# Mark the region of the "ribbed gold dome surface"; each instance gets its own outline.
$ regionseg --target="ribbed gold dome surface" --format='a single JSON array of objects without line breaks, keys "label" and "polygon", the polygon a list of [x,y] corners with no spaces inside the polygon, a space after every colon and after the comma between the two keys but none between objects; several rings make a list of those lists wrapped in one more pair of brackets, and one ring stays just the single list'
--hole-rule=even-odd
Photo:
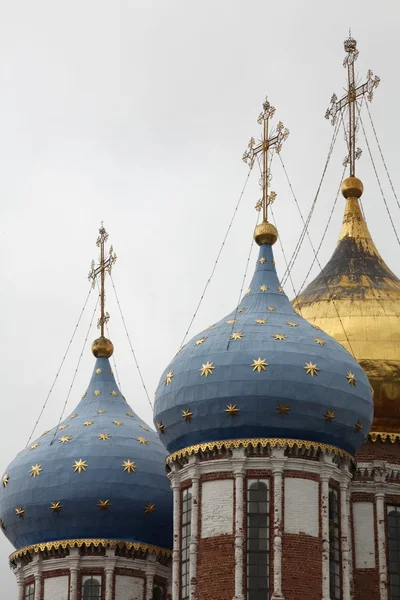
[{"label": "ribbed gold dome surface", "polygon": [[359,200],[355,197],[348,197],[341,231],[337,247],[331,258],[321,273],[308,286],[293,304],[297,310],[301,309],[302,316],[335,338],[353,354],[367,374],[374,391],[374,420],[372,432],[400,432],[400,281],[383,261],[372,239],[360,209]]}]

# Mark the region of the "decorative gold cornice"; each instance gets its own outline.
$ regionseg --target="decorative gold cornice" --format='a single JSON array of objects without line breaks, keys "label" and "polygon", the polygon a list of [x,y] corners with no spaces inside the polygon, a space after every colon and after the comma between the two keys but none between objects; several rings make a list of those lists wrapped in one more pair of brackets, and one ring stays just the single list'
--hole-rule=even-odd
[{"label": "decorative gold cornice", "polygon": [[400,432],[385,432],[373,431],[369,433],[369,440],[373,442],[382,441],[380,442],[385,442],[389,440],[392,443],[400,442]]},{"label": "decorative gold cornice", "polygon": [[32,554],[47,550],[54,550],[78,547],[77,548],[95,546],[93,547],[112,548],[125,548],[129,550],[133,549],[139,551],[148,552],[152,552],[158,555],[171,556],[173,551],[156,546],[137,542],[123,541],[106,539],[88,538],[83,539],[78,539],[62,540],[58,541],[41,543],[25,547],[16,551],[10,555],[9,560],[11,561],[28,554]]},{"label": "decorative gold cornice", "polygon": [[208,442],[187,447],[168,455],[165,461],[169,464],[178,459],[201,452],[234,448],[245,448],[250,447],[255,448],[259,445],[263,447],[285,447],[311,450],[309,449],[319,450],[325,453],[337,455],[353,462],[355,457],[345,451],[332,445],[304,440],[280,438],[252,438],[248,439],[242,439],[228,440]]}]

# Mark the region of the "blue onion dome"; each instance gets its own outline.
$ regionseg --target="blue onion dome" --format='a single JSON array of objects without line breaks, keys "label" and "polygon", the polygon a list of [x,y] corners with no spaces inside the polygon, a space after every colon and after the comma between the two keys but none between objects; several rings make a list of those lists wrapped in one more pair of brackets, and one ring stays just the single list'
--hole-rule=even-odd
[{"label": "blue onion dome", "polygon": [[3,532],[16,549],[42,543],[61,540],[92,539],[137,542],[145,548],[172,549],[172,496],[165,472],[165,451],[157,435],[131,409],[118,387],[108,358],[112,352],[112,345],[105,339],[93,345],[93,352],[97,357],[90,383],[76,409],[56,427],[44,434],[19,453],[3,474],[0,495],[0,515]]},{"label": "blue onion dome", "polygon": [[154,421],[160,432],[161,439],[171,454],[182,450],[193,451],[193,446],[229,440],[249,440],[257,438],[281,438],[330,445],[353,455],[368,436],[373,414],[372,392],[367,377],[354,358],[334,339],[312,325],[295,312],[277,277],[272,247],[277,238],[276,229],[267,222],[257,227],[255,238],[260,247],[255,270],[250,286],[237,308],[216,323],[192,338],[171,361],[163,373],[157,389],[154,411]]}]

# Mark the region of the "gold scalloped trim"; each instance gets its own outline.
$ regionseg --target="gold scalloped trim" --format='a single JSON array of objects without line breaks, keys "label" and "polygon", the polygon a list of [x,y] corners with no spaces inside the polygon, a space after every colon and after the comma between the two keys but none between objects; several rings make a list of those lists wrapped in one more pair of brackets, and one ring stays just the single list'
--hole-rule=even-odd
[{"label": "gold scalloped trim", "polygon": [[380,441],[385,442],[389,439],[391,443],[400,442],[400,432],[384,432],[374,431],[369,433],[369,440],[373,442]]},{"label": "gold scalloped trim", "polygon": [[354,461],[354,457],[347,452],[332,445],[321,443],[303,440],[280,438],[253,438],[249,439],[242,439],[208,442],[187,447],[171,454],[166,459],[167,464],[186,456],[198,453],[200,451],[208,451],[233,448],[237,449],[241,447],[245,448],[250,447],[256,448],[259,444],[263,447],[278,447],[276,446],[293,448],[293,447],[318,450],[330,454],[335,454],[347,459]]},{"label": "gold scalloped trim", "polygon": [[89,546],[108,548],[122,548],[140,550],[168,556],[172,556],[172,551],[157,546],[135,542],[105,539],[89,538],[79,539],[62,540],[58,541],[41,543],[25,547],[11,554],[8,560],[13,560],[29,553],[32,554],[41,551],[50,550],[62,548],[63,549],[76,547],[81,548],[82,546],[91,547]]}]

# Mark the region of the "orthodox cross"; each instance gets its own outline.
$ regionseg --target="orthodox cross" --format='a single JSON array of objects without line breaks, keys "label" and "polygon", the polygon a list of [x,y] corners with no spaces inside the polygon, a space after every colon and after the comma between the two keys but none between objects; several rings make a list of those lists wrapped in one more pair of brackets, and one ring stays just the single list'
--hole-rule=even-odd
[{"label": "orthodox cross", "polygon": [[100,317],[98,320],[97,326],[101,331],[101,337],[104,337],[104,325],[108,322],[110,317],[108,312],[105,312],[105,273],[107,272],[111,274],[112,267],[116,261],[117,257],[113,250],[113,246],[110,246],[108,257],[105,259],[105,244],[108,239],[108,234],[103,225],[102,222],[99,231],[99,235],[95,244],[100,248],[100,258],[98,266],[96,267],[94,259],[91,264],[91,269],[88,276],[89,281],[92,283],[92,288],[94,288],[96,283],[97,278],[100,274]]},{"label": "orthodox cross", "polygon": [[274,202],[277,193],[268,191],[269,184],[271,180],[269,160],[269,153],[274,150],[278,153],[281,151],[283,142],[287,139],[289,132],[280,120],[274,131],[269,135],[269,122],[274,115],[276,109],[272,107],[266,98],[263,104],[263,109],[257,120],[258,124],[263,125],[263,132],[262,139],[257,141],[252,137],[249,142],[247,150],[244,153],[242,159],[252,168],[258,155],[262,155],[262,174],[260,182],[262,190],[262,199],[256,204],[256,210],[263,210],[263,222],[268,221],[268,206]]},{"label": "orthodox cross", "polygon": [[345,95],[339,100],[334,93],[331,99],[331,106],[326,110],[325,118],[330,119],[333,126],[336,123],[337,115],[348,107],[348,133],[347,137],[348,151],[348,155],[345,159],[343,165],[350,164],[350,176],[355,177],[355,160],[359,158],[362,152],[360,148],[356,148],[356,134],[357,130],[356,113],[356,99],[366,95],[368,101],[372,101],[374,88],[378,86],[380,81],[379,77],[373,75],[373,73],[370,69],[367,74],[367,82],[356,87],[354,68],[354,64],[359,54],[357,47],[357,42],[349,34],[349,38],[344,41],[344,48],[347,53],[342,65],[348,70],[348,88]]}]

